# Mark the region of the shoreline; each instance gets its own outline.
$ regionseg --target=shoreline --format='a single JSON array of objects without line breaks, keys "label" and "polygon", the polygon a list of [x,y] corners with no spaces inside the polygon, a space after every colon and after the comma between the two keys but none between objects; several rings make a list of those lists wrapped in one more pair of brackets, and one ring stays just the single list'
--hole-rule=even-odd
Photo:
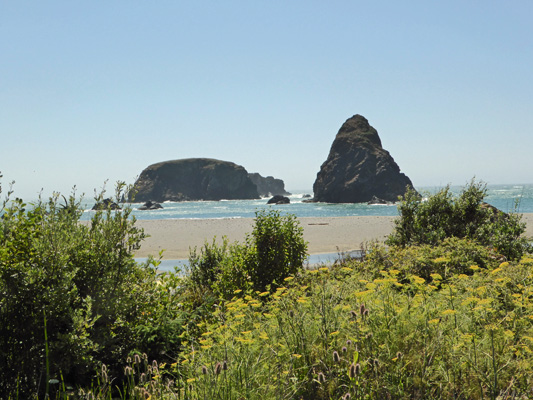
[{"label": "shoreline", "polygon": [[[135,257],[144,258],[151,255],[157,258],[160,251],[164,249],[163,260],[180,259],[187,259],[191,249],[202,247],[206,241],[211,244],[214,238],[220,244],[224,235],[230,243],[235,241],[244,242],[247,234],[252,233],[254,218],[226,218],[224,219],[186,219],[136,220],[136,226],[144,229],[145,233],[150,236],[143,241],[139,250],[135,252]],[[304,240],[308,241],[308,254],[321,254],[347,252],[360,249],[362,244],[373,241],[383,242],[393,229],[396,217],[386,216],[351,216],[347,217],[303,217],[298,219],[303,230]],[[522,222],[526,223],[526,236],[533,236],[533,213],[522,214]]]}]

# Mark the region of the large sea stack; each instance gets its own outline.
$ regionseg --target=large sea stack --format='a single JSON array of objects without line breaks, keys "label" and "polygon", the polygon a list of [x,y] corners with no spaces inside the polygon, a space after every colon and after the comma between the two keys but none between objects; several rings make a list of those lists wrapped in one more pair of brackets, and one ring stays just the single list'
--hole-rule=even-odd
[{"label": "large sea stack", "polygon": [[142,171],[134,186],[136,192],[134,201],[138,202],[155,201],[155,202],[172,201],[205,200],[240,199],[258,199],[259,197],[256,186],[249,177],[244,167],[230,162],[204,158],[192,158],[161,162],[151,165]]},{"label": "large sea stack", "polygon": [[323,163],[313,186],[314,194],[314,201],[336,203],[359,203],[371,201],[374,197],[393,202],[397,201],[398,197],[405,194],[407,188],[412,186],[412,182],[400,169],[388,151],[384,150],[377,132],[362,115],[355,115],[347,120],[339,130],[332,145],[327,160]]}]

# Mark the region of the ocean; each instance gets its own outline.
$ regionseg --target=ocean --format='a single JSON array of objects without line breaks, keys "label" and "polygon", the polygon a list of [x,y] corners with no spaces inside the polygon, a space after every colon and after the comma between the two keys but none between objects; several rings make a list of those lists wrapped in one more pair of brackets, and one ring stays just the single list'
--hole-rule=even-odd
[{"label": "ocean", "polygon": [[[319,203],[304,203],[306,193],[312,195],[312,191],[298,190],[289,197],[292,203],[284,205],[267,205],[268,198],[256,200],[189,201],[185,202],[163,202],[163,209],[147,211],[141,211],[137,209],[143,204],[132,204],[133,210],[132,214],[139,220],[168,219],[254,218],[257,210],[272,208],[283,213],[289,213],[299,217],[334,217],[357,216],[398,216],[397,205],[341,204]],[[487,185],[488,192],[485,201],[490,204],[505,212],[533,213],[533,184],[523,184],[519,185]],[[85,211],[82,219],[86,220],[90,219],[94,211],[90,211],[95,201],[85,201],[84,205]],[[441,187],[421,187],[416,189],[422,194],[426,195],[437,192]],[[453,193],[459,193],[463,186],[454,186],[450,188]]]}]

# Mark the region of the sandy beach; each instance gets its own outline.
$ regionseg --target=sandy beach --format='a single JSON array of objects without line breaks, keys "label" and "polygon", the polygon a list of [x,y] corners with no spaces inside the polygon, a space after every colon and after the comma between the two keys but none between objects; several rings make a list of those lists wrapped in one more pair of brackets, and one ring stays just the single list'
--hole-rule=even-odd
[{"label": "sandy beach", "polygon": [[[137,220],[137,227],[143,228],[150,237],[143,241],[141,249],[136,252],[136,257],[158,256],[160,251],[164,250],[163,259],[184,259],[188,257],[190,249],[196,247],[200,248],[206,241],[212,242],[215,237],[219,240],[225,235],[230,241],[244,241],[246,234],[252,231],[254,220],[250,218],[239,218],[237,219],[195,219],[157,220]],[[304,230],[304,238],[308,243],[308,254],[314,254],[344,252],[359,249],[363,243],[375,240],[382,241],[392,232],[395,217],[377,216],[355,216],[353,217],[310,218],[299,218],[300,223]],[[533,236],[533,214],[523,214],[522,221],[526,223],[526,236]]]}]

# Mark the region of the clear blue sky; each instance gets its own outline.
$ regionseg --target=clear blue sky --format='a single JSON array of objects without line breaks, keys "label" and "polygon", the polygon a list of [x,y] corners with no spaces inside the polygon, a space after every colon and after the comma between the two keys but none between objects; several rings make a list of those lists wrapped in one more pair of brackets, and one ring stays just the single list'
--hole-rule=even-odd
[{"label": "clear blue sky", "polygon": [[283,179],[289,190],[310,189],[341,124],[354,114],[363,114],[378,131],[383,144],[416,187],[467,183],[473,176],[488,183],[533,183],[533,0],[494,1],[309,1],[288,0],[196,1],[0,1],[0,168],[4,192],[9,181],[15,180],[15,194],[27,199],[57,191],[67,194],[74,185],[89,196],[108,179],[108,187],[119,179],[132,183],[144,168],[155,162],[190,157],[207,157],[236,162],[248,170]]}]

